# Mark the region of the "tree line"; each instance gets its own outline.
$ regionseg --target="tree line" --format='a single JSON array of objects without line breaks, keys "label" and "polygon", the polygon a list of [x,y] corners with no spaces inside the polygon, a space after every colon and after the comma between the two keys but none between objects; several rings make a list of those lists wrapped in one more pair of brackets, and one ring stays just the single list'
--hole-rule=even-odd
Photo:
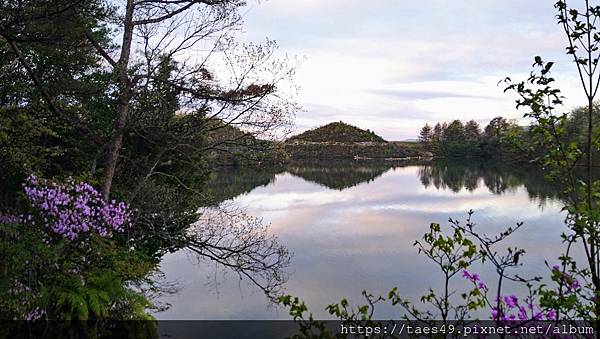
[{"label": "tree line", "polygon": [[[475,157],[505,159],[516,161],[529,161],[544,156],[545,150],[536,145],[539,137],[534,133],[534,129],[539,128],[540,124],[534,121],[531,125],[519,126],[516,121],[499,116],[494,118],[483,128],[474,120],[470,120],[465,123],[458,119],[448,123],[436,123],[433,127],[426,123],[419,132],[418,140],[425,149],[441,157]],[[587,111],[588,107],[578,107],[566,113],[559,123],[564,130],[560,137],[560,141],[566,143],[582,143],[587,137],[588,132],[586,128],[589,119]],[[593,106],[593,120],[600,119],[600,103],[596,102]]]},{"label": "tree line", "polygon": [[496,117],[489,122],[489,124],[482,129],[479,124],[475,120],[471,120],[465,123],[458,119],[448,123],[437,123],[432,127],[428,124],[424,125],[419,134],[418,141],[429,151],[438,156],[460,157],[466,156],[494,157],[509,154],[514,149],[511,143],[512,139],[525,133],[526,129],[522,128],[514,121],[501,117]]}]

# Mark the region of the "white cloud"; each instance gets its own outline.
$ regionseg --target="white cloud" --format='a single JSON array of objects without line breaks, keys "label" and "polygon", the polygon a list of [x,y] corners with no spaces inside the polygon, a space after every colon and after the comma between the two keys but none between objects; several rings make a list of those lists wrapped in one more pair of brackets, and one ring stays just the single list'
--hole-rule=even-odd
[{"label": "white cloud", "polygon": [[562,32],[555,22],[552,5],[512,0],[450,2],[438,0],[424,2],[388,1],[365,2],[357,0],[305,0],[301,1],[271,0],[253,6],[246,17],[247,39],[259,40],[266,36],[276,38],[285,52],[305,56],[306,60],[297,73],[296,80],[301,89],[299,101],[306,109],[297,115],[299,131],[339,119],[374,130],[389,140],[413,138],[424,123],[461,118],[486,121],[500,114],[515,119],[523,114],[515,110],[514,97],[503,92],[503,88],[497,86],[498,81],[507,76],[524,80],[535,54],[557,61],[557,76],[568,98],[567,107],[580,104],[573,65],[564,54]]}]

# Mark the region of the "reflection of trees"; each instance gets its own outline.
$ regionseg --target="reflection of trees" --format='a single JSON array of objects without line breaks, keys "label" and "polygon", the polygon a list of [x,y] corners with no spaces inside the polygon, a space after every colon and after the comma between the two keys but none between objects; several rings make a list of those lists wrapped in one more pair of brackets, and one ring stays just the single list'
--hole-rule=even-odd
[{"label": "reflection of trees", "polygon": [[224,201],[232,199],[240,195],[247,193],[260,186],[265,186],[273,182],[275,175],[283,171],[282,167],[275,166],[266,168],[244,167],[224,167],[212,172],[206,187],[207,192],[213,205],[217,205]]},{"label": "reflection of trees", "polygon": [[281,287],[287,279],[284,269],[289,265],[290,254],[285,246],[279,244],[276,236],[269,234],[267,225],[263,224],[261,220],[247,214],[242,210],[224,203],[217,207],[203,208],[201,219],[188,230],[186,245],[185,249],[193,253],[199,261],[209,259],[235,271],[239,275],[248,279],[258,287],[270,298],[274,300]]},{"label": "reflection of trees", "polygon": [[281,245],[275,236],[269,234],[267,225],[263,224],[261,220],[247,214],[241,209],[223,202],[249,192],[257,187],[269,185],[282,169],[275,167],[266,168],[244,167],[225,167],[212,172],[204,190],[204,206],[195,215],[200,218],[187,228],[181,242],[183,249],[192,253],[199,263],[212,261],[237,273],[240,277],[248,280],[265,293],[270,299],[274,300],[276,294],[287,279],[284,269],[289,265],[290,255],[285,246]]},{"label": "reflection of trees", "polygon": [[472,191],[478,187],[480,176],[480,171],[476,168],[468,168],[460,166],[449,166],[445,164],[437,163],[434,163],[422,166],[419,169],[420,180],[425,187],[432,185],[438,189],[449,189],[455,192],[460,191],[463,187],[470,191]]},{"label": "reflection of trees", "polygon": [[366,160],[362,161],[352,160],[334,160],[328,161],[293,162],[285,166],[279,166],[264,168],[225,167],[213,172],[207,185],[207,189],[214,204],[235,198],[235,197],[249,192],[258,186],[265,186],[273,182],[276,174],[287,172],[303,179],[332,189],[341,190],[352,187],[364,182],[371,182],[399,163],[391,161],[380,161]]},{"label": "reflection of trees", "polygon": [[501,194],[505,192],[515,190],[524,185],[531,199],[544,203],[546,199],[558,197],[557,188],[545,180],[542,172],[534,167],[510,164],[497,161],[484,161],[469,159],[464,161],[440,160],[424,163],[399,163],[391,161],[355,160],[318,161],[308,162],[293,162],[285,166],[259,169],[253,168],[224,168],[214,173],[208,185],[208,191],[211,195],[215,204],[231,199],[239,195],[249,192],[259,186],[265,186],[271,183],[279,173],[287,172],[308,181],[313,182],[331,189],[342,190],[364,183],[371,182],[393,168],[400,166],[410,166],[419,165],[419,175],[421,183],[426,187],[432,186],[438,189],[448,189],[454,192],[458,192],[463,189],[471,192],[480,187],[485,187],[494,194]]},{"label": "reflection of trees", "polygon": [[371,182],[398,164],[391,161],[381,161],[367,160],[363,161],[349,160],[340,160],[338,161],[328,161],[293,163],[287,166],[286,171],[303,179],[332,189],[341,190],[352,187],[364,182]]},{"label": "reflection of trees", "polygon": [[516,166],[500,162],[470,160],[461,162],[441,160],[419,167],[420,180],[425,187],[433,186],[438,189],[449,189],[456,193],[464,188],[468,191],[473,191],[482,185],[495,194],[501,194],[507,191],[515,190],[521,186],[525,187],[531,199],[539,200],[543,203],[546,199],[558,197],[557,188],[543,179],[543,173],[534,168],[526,166]]}]

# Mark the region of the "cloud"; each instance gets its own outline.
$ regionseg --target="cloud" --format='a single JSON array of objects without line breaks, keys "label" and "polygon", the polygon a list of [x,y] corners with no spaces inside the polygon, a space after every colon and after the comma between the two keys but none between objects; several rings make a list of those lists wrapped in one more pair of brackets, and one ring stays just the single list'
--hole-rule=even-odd
[{"label": "cloud", "polygon": [[497,100],[499,99],[497,97],[493,97],[482,95],[478,95],[476,94],[472,95],[463,93],[459,93],[448,91],[420,90],[412,89],[380,89],[370,91],[375,94],[391,97],[400,100],[424,100],[442,98],[477,98]]},{"label": "cloud", "polygon": [[385,0],[367,3],[357,0],[297,0],[270,0],[251,7],[246,18],[246,39],[260,41],[266,36],[277,39],[283,52],[305,56],[306,60],[297,72],[296,81],[301,88],[298,100],[306,109],[297,115],[297,130],[301,131],[336,120],[341,120],[374,130],[388,139],[414,138],[425,122],[446,121],[458,118],[486,121],[498,115],[519,119],[523,114],[515,110],[514,98],[496,84],[507,75],[519,80],[526,78],[534,56],[541,55],[546,59],[557,61],[556,76],[570,98],[569,107],[582,103],[572,63],[564,53],[564,36],[555,19],[552,4],[544,5],[527,1],[505,0],[450,2],[443,0],[417,2]]}]

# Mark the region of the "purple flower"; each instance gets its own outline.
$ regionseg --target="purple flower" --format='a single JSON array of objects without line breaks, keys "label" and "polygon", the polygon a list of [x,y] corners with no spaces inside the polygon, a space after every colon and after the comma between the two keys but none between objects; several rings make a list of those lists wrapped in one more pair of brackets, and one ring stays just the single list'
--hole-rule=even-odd
[{"label": "purple flower", "polygon": [[525,307],[521,306],[519,308],[518,316],[520,320],[527,320],[528,318],[527,313]]},{"label": "purple flower", "polygon": [[496,320],[497,318],[498,320],[499,311],[497,307],[492,307],[491,313],[492,317],[492,319]]},{"label": "purple flower", "polygon": [[514,295],[510,295],[512,296],[506,296],[504,297],[504,301],[508,308],[514,308],[518,306],[518,298]]},{"label": "purple flower", "polygon": [[45,310],[42,310],[38,308],[36,308],[28,313],[25,317],[26,320],[29,321],[34,321],[39,319],[46,313]]},{"label": "purple flower", "polygon": [[20,224],[22,221],[20,217],[15,215],[4,215],[0,214],[0,224]]},{"label": "purple flower", "polygon": [[463,277],[468,279],[475,283],[476,282],[480,280],[480,278],[478,274],[476,273],[472,273],[472,274],[467,271],[468,270],[463,270]]},{"label": "purple flower", "polygon": [[570,288],[576,290],[574,289],[579,289],[581,287],[578,280],[577,279],[573,279],[573,282],[571,283]]},{"label": "purple flower", "polygon": [[106,203],[95,189],[89,183],[80,183],[76,184],[69,182],[64,185],[58,185],[40,180],[32,175],[27,179],[24,190],[31,205],[39,214],[45,226],[54,233],[72,240],[84,233],[95,232],[103,237],[109,236],[114,232],[121,232],[130,222],[130,213],[125,203],[113,201]]},{"label": "purple flower", "polygon": [[[492,317],[497,321],[498,317],[503,321],[513,321],[518,320],[522,321],[533,320],[539,321],[540,320],[557,320],[557,314],[556,310],[550,309],[545,312],[540,309],[539,305],[536,305],[533,300],[528,300],[527,304],[520,305],[518,301],[518,297],[513,294],[508,296],[501,296],[496,298],[496,302],[499,302],[506,307],[506,314],[504,314],[495,307],[492,308]],[[529,309],[531,314],[527,314]]]}]

